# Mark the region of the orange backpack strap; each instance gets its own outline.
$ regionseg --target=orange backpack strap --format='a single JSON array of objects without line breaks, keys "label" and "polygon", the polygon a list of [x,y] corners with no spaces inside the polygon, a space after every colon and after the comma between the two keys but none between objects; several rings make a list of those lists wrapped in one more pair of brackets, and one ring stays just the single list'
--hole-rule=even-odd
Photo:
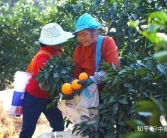
[{"label": "orange backpack strap", "polygon": [[40,50],[34,57],[28,66],[26,72],[31,73],[32,73],[33,69],[34,62],[36,58],[39,54],[45,54],[49,56],[50,57],[53,55],[47,51],[43,50]]}]

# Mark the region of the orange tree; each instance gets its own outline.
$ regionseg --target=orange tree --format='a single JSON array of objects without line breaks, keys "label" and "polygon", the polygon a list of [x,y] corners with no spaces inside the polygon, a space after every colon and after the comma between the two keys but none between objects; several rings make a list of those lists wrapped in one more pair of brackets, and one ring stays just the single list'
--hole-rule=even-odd
[{"label": "orange tree", "polygon": [[[5,5],[1,7],[0,24],[0,34],[1,38],[0,43],[1,52],[0,53],[0,72],[1,70],[0,81],[1,89],[3,89],[7,83],[13,82],[14,73],[18,70],[24,70],[35,53],[38,49],[38,39],[40,30],[43,25],[50,22],[57,22],[67,31],[74,31],[74,22],[80,15],[86,12],[91,14],[99,20],[103,25],[103,29],[99,30],[99,34],[112,36],[116,42],[120,54],[121,62],[121,68],[120,72],[115,69],[111,70],[107,64],[103,65],[102,69],[108,73],[107,77],[104,81],[106,84],[105,88],[101,95],[104,100],[103,104],[99,105],[100,116],[97,115],[95,119],[97,123],[88,125],[83,121],[77,128],[80,132],[91,137],[98,138],[100,134],[110,138],[120,136],[123,134],[133,130],[126,122],[127,119],[138,118],[146,121],[147,117],[142,117],[135,113],[130,112],[135,103],[141,100],[148,99],[150,95],[154,96],[160,100],[166,100],[165,90],[166,88],[166,65],[154,60],[152,56],[154,54],[153,43],[147,38],[142,35],[140,35],[136,29],[130,27],[128,23],[130,19],[136,21],[140,20],[141,25],[146,23],[147,16],[154,11],[166,11],[166,2],[163,0],[153,0],[155,1],[147,0],[89,0],[69,0],[63,5],[40,5],[36,8],[32,6],[34,4],[27,4],[22,0],[12,9]],[[72,57],[73,50],[77,42],[75,39],[66,43],[64,48],[66,53],[67,53]],[[143,26],[139,26],[140,29]]]},{"label": "orange tree", "polygon": [[[126,124],[126,120],[129,119],[138,118],[144,121],[147,121],[147,117],[142,117],[135,113],[131,113],[132,108],[136,102],[141,100],[148,99],[150,95],[154,96],[159,100],[167,101],[165,92],[166,88],[166,65],[154,60],[153,56],[154,52],[153,48],[154,44],[147,38],[141,35],[134,29],[130,27],[128,23],[129,19],[134,20],[140,20],[142,25],[147,22],[146,18],[150,12],[162,10],[162,11],[166,11],[166,3],[162,1],[148,1],[146,0],[144,1],[95,1],[91,3],[80,1],[72,1],[63,7],[67,8],[65,10],[69,9],[73,9],[71,12],[73,16],[74,20],[78,17],[78,12],[81,14],[85,12],[85,7],[87,6],[89,10],[87,11],[99,19],[103,24],[106,30],[101,30],[101,33],[112,36],[115,40],[119,50],[121,59],[121,63],[122,67],[121,71],[114,70],[110,70],[109,65],[105,64],[101,67],[104,71],[108,72],[108,77],[103,81],[106,83],[105,88],[101,96],[104,101],[98,108],[101,113],[94,118],[96,122],[92,124],[88,122],[82,122],[76,126],[76,130],[78,130],[84,136],[88,135],[97,138],[101,135],[111,138],[112,137],[119,137],[128,132],[133,131],[129,124]],[[62,7],[60,12],[59,12],[62,16],[67,14]]]},{"label": "orange tree", "polygon": [[14,73],[18,70],[25,70],[28,63],[35,53],[38,47],[37,43],[38,39],[38,36],[40,27],[43,23],[39,22],[36,15],[40,15],[40,11],[29,5],[24,5],[23,2],[19,2],[21,3],[17,3],[13,9],[6,3],[2,6],[1,5],[0,26],[0,37],[1,35],[0,46],[1,51],[0,54],[0,73],[1,71],[0,80],[0,89],[2,90],[6,88],[6,86],[13,82]]},{"label": "orange tree", "polygon": [[[137,52],[137,57],[143,57],[143,53],[146,55],[149,48],[145,47],[151,43],[145,38],[137,33],[135,29],[129,27],[127,23],[130,19],[134,20],[141,19],[142,23],[146,22],[145,17],[151,12],[157,10],[165,10],[166,4],[164,1],[160,1],[156,0],[152,1],[148,0],[138,0],[134,2],[133,0],[121,0],[117,1],[113,0],[93,0],[95,1],[88,0],[84,1],[78,0],[71,0],[66,2],[66,4],[58,6],[56,2],[54,5],[45,5],[41,4],[37,7],[33,7],[34,3],[27,3],[21,0],[15,4],[15,6],[11,8],[6,3],[1,6],[0,25],[0,33],[1,38],[0,45],[1,49],[0,56],[0,69],[1,73],[0,78],[1,82],[0,85],[0,89],[4,89],[6,85],[11,83],[13,80],[14,72],[17,70],[25,70],[26,67],[31,58],[33,57],[35,52],[39,49],[38,43],[39,33],[42,26],[47,23],[52,22],[56,22],[60,24],[66,31],[74,31],[74,23],[77,18],[83,13],[87,12],[91,14],[99,20],[103,25],[104,29],[99,31],[101,32],[99,33],[112,36],[115,40],[119,50],[121,56],[125,55],[130,52]],[[73,42],[69,42],[65,45],[69,45],[67,50],[72,56],[72,51],[76,44]]]},{"label": "orange tree", "polygon": [[[39,36],[40,31],[42,26],[48,23],[53,22],[57,22],[58,18],[60,19],[60,16],[57,17],[57,8],[56,4],[52,6],[48,4],[49,5],[45,5],[41,4],[37,7],[33,7],[33,3],[25,3],[25,1],[23,0],[18,1],[13,8],[8,5],[8,3],[3,3],[3,4],[0,9],[1,13],[0,18],[0,37],[1,35],[0,44],[0,73],[1,71],[0,78],[0,90],[1,90],[5,89],[8,85],[12,83],[14,78],[14,73],[18,70],[24,71],[35,54],[39,48],[38,42]],[[70,41],[65,44],[66,47],[68,44],[69,48],[68,46],[65,51],[69,54],[69,57],[72,53],[72,47],[71,49],[72,42]],[[65,21],[69,23],[69,27],[67,25],[63,27],[68,32],[70,28],[72,23],[66,20],[68,20],[69,19],[64,17]]]},{"label": "orange tree", "polygon": [[[133,128],[135,132],[131,132],[125,135],[125,138],[156,138],[167,137],[166,129],[167,125],[167,111],[166,109],[167,105],[166,98],[163,98],[163,96],[166,96],[166,92],[164,91],[166,82],[166,71],[167,53],[166,48],[167,50],[167,29],[166,31],[167,23],[167,14],[164,12],[154,12],[148,15],[148,21],[144,28],[140,28],[138,27],[142,25],[138,22],[130,21],[130,25],[135,28],[142,35],[149,39],[153,44],[155,49],[155,53],[153,57],[156,62],[157,59],[158,63],[157,69],[158,67],[161,72],[161,73],[154,78],[154,85],[156,86],[156,91],[160,92],[159,96],[154,94],[149,94],[150,98],[148,100],[144,100],[137,102],[133,108],[131,113],[137,113],[142,116],[144,116],[148,119],[142,120],[137,120],[137,117],[132,120],[127,120],[127,124]],[[162,71],[164,74],[165,72],[163,80],[161,80],[162,74],[161,75]],[[161,83],[157,83],[157,81],[161,81]],[[157,88],[158,87],[161,89],[157,90]]]}]

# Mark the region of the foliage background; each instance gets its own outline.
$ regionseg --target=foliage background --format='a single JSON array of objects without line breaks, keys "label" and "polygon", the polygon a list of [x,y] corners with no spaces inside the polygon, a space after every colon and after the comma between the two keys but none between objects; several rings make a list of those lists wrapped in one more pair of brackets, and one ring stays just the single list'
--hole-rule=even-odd
[{"label": "foliage background", "polygon": [[[39,34],[42,26],[50,22],[57,22],[67,31],[74,32],[74,22],[80,15],[86,12],[91,14],[103,24],[103,28],[99,30],[99,34],[112,36],[116,42],[121,60],[121,71],[114,70],[110,70],[107,65],[104,65],[104,70],[108,73],[108,77],[104,80],[106,83],[106,87],[101,96],[104,101],[104,103],[98,107],[102,115],[95,117],[98,123],[91,126],[92,128],[90,132],[89,126],[84,124],[80,126],[85,135],[96,136],[103,135],[107,137],[119,137],[123,134],[135,130],[127,124],[125,120],[130,119],[137,118],[147,123],[149,118],[145,116],[139,116],[137,113],[131,112],[132,109],[137,102],[143,100],[149,100],[149,96],[153,96],[159,101],[166,101],[166,64],[155,60],[153,56],[156,51],[164,50],[164,46],[157,50],[155,41],[151,41],[150,36],[139,32],[138,30],[143,29],[149,22],[148,18],[151,12],[160,11],[167,12],[167,4],[165,0],[117,0],[68,0],[60,4],[59,1],[33,1],[36,3],[21,0],[13,5],[13,1],[5,1],[9,3],[0,3],[2,5],[0,9],[1,13],[0,18],[0,72],[1,70],[0,79],[0,89],[4,89],[9,84],[13,82],[14,74],[17,70],[25,70],[29,62],[39,48],[38,43]],[[76,38],[75,38],[64,45],[65,50],[72,56],[72,52],[77,42]],[[157,26],[149,27],[145,34],[151,34],[151,32],[157,33],[158,28],[160,32],[166,33],[166,25],[162,28]],[[136,21],[136,27],[130,27],[129,20]],[[153,21],[156,25],[156,20]],[[141,24],[139,27],[137,23]],[[104,129],[105,126],[107,130]]]},{"label": "foliage background", "polygon": [[[74,23],[77,18],[82,14],[86,12],[91,14],[99,20],[103,25],[103,30],[99,31],[102,33],[113,37],[116,42],[119,51],[121,56],[125,55],[130,52],[134,53],[139,58],[143,58],[143,54],[149,50],[149,45],[153,45],[147,39],[141,35],[134,29],[128,26],[127,22],[131,19],[136,20],[140,19],[144,25],[146,21],[148,14],[154,11],[166,11],[166,4],[165,0],[160,1],[156,0],[138,0],[133,3],[133,0],[121,0],[117,1],[113,0],[87,0],[83,1],[79,0],[68,0],[65,5],[62,1],[61,4],[65,6],[57,6],[59,1],[27,1],[21,0],[17,3],[14,1],[7,0],[9,1],[2,1],[0,4],[2,5],[0,9],[1,13],[0,20],[0,31],[1,35],[0,46],[1,50],[0,57],[0,72],[1,70],[0,79],[0,90],[4,89],[7,85],[13,82],[13,78],[15,70],[25,70],[30,60],[34,55],[39,48],[38,43],[39,34],[42,26],[47,23],[52,22],[56,22],[60,24],[66,31],[74,32]],[[71,52],[75,45],[71,43],[67,44]]]}]

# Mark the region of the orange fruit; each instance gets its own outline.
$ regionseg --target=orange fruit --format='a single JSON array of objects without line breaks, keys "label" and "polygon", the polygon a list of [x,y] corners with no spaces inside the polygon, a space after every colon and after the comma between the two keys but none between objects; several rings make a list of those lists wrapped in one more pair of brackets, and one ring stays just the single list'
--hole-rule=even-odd
[{"label": "orange fruit", "polygon": [[72,84],[72,89],[75,90],[79,90],[82,86],[83,85],[76,83],[80,80],[76,79],[72,82],[71,86]]},{"label": "orange fruit", "polygon": [[80,80],[87,80],[88,78],[88,74],[86,72],[82,72],[81,74],[80,72],[79,79]]},{"label": "orange fruit", "polygon": [[63,93],[67,95],[72,94],[73,91],[72,86],[70,83],[65,83],[63,84],[61,89]]}]

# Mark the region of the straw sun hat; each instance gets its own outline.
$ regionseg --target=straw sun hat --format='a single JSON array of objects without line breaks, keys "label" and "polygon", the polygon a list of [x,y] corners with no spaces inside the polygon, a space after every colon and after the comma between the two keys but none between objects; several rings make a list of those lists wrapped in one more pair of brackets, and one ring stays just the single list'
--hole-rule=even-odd
[{"label": "straw sun hat", "polygon": [[53,46],[51,45],[56,45],[61,44],[67,41],[69,41],[67,40],[74,37],[71,32],[68,32],[64,31],[60,25],[56,23],[50,23],[46,25],[42,28],[42,29],[39,40],[39,42],[43,44]]}]

